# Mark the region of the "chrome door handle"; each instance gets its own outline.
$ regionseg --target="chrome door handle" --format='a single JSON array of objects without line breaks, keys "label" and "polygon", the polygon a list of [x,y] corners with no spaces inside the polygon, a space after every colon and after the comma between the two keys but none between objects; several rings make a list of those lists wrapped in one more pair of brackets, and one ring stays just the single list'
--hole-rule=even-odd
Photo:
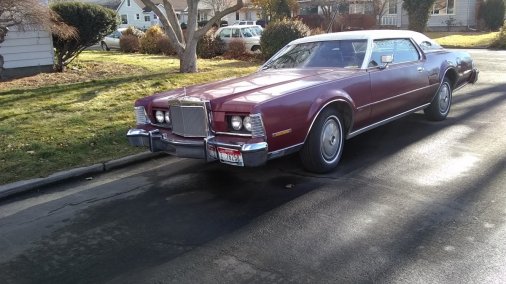
[{"label": "chrome door handle", "polygon": [[418,67],[417,70],[419,72],[423,72],[424,70],[424,68],[422,67]]}]

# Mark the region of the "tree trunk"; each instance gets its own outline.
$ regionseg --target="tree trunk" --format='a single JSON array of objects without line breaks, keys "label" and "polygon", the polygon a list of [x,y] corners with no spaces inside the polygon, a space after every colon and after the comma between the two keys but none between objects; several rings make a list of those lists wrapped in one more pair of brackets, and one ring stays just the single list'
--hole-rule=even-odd
[{"label": "tree trunk", "polygon": [[191,38],[187,43],[186,47],[183,53],[180,57],[180,72],[183,73],[194,73],[198,72],[197,65],[197,57],[196,52],[197,44],[198,40],[194,38]]}]

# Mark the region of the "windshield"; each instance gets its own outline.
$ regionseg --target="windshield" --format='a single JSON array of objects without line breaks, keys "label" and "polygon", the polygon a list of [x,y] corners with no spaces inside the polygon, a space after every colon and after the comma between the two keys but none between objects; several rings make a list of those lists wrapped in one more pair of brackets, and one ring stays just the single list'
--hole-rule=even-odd
[{"label": "windshield", "polygon": [[272,69],[291,68],[317,67],[326,68],[332,67],[337,68],[360,68],[363,62],[367,46],[367,40],[340,40],[338,41],[330,41],[305,43],[289,46],[279,55],[264,65],[263,69],[274,68]]}]

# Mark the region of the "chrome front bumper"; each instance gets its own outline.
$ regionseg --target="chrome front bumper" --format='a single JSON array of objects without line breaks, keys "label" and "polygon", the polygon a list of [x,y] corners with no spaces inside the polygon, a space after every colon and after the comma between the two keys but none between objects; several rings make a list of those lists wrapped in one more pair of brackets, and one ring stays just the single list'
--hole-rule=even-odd
[{"label": "chrome front bumper", "polygon": [[127,134],[130,145],[140,147],[148,147],[151,152],[158,152],[162,151],[178,157],[204,159],[207,161],[213,161],[220,160],[214,150],[218,147],[237,150],[241,153],[244,166],[252,167],[262,165],[266,163],[268,155],[268,147],[266,142],[262,142],[250,144],[233,144],[218,142],[215,137],[208,137],[201,140],[189,140],[172,138],[162,134],[159,130],[148,131],[141,129],[130,129]]}]

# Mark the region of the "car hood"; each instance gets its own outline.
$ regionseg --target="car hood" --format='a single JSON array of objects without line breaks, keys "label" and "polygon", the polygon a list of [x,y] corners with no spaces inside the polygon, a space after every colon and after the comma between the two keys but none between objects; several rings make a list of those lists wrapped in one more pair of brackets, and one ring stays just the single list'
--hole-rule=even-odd
[{"label": "car hood", "polygon": [[298,69],[268,70],[260,71],[244,77],[230,79],[199,85],[182,88],[167,92],[157,94],[151,97],[145,98],[152,100],[153,104],[159,107],[167,107],[167,99],[183,99],[187,97],[204,101],[210,101],[213,111],[230,111],[228,110],[249,112],[254,105],[273,99],[279,96],[312,86],[321,84],[332,80],[336,80],[351,76],[359,70],[339,70],[315,68],[313,69]]}]

